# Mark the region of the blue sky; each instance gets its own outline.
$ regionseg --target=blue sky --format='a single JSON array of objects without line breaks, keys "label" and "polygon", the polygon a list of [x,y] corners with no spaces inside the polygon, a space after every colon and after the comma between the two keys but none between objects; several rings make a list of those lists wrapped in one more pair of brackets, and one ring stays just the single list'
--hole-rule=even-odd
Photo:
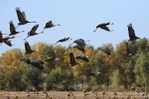
[{"label": "blue sky", "polygon": [[[124,40],[128,40],[127,24],[132,23],[136,31],[136,34],[141,37],[149,37],[149,29],[148,31],[149,23],[149,13],[148,9],[149,9],[148,3],[149,5],[149,0],[1,0],[0,3],[0,13],[1,11],[0,20],[0,30],[4,32],[9,34],[9,21],[12,20],[16,25],[18,21],[15,10],[16,6],[21,8],[21,10],[25,11],[28,19],[29,20],[37,21],[40,25],[39,31],[42,31],[44,24],[45,23],[50,20],[53,20],[54,23],[63,25],[60,27],[54,27],[56,28],[46,30],[45,33],[34,37],[29,38],[28,40],[30,43],[32,45],[38,42],[44,42],[50,44],[54,44],[58,39],[69,36],[73,38],[74,40],[80,38],[82,38],[86,40],[90,40],[91,41],[87,43],[96,47],[100,46],[106,43],[111,43],[115,45]],[[15,39],[11,41],[14,43],[13,47],[8,47],[7,45],[3,44],[0,45],[0,54],[1,54],[9,50],[16,48],[20,48],[24,49],[24,40],[23,40],[27,35],[27,33],[34,24],[29,24],[24,26],[18,27],[18,31],[25,30],[26,32],[17,35]],[[108,21],[112,22],[115,24],[109,27],[114,31],[112,32],[106,32],[102,30],[98,30],[97,32],[93,32],[94,29],[97,24],[105,22],[109,22]],[[71,41],[63,44],[62,45],[66,46],[70,43],[73,41]]]}]

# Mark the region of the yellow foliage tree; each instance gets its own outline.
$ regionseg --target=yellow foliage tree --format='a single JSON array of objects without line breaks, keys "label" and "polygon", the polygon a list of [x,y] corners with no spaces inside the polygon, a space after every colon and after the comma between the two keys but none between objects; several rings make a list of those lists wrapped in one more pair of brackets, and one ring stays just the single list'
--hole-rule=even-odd
[{"label": "yellow foliage tree", "polygon": [[1,64],[4,66],[9,66],[9,68],[16,68],[16,67],[21,65],[21,61],[20,60],[22,56],[23,56],[21,51],[19,49],[15,49],[10,51],[9,51],[2,55],[1,58]]}]

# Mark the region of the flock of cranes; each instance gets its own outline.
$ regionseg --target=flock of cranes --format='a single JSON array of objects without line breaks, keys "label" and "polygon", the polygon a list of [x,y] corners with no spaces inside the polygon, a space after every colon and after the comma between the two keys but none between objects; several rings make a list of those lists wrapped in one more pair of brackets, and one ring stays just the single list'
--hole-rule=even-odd
[{"label": "flock of cranes", "polygon": [[[74,40],[73,43],[77,44],[72,47],[75,48],[79,50],[82,54],[78,56],[75,56],[72,51],[69,55],[70,63],[71,66],[75,66],[75,65],[79,64],[76,60],[76,59],[86,61],[84,62],[89,62],[89,60],[88,56],[85,56],[85,49],[87,44],[86,44],[85,40],[81,39],[76,39],[78,40]],[[37,32],[38,27],[39,29],[39,24],[35,24],[28,33],[26,38],[24,39],[25,41],[24,45],[25,47],[25,54],[30,54],[36,50],[32,50],[32,48],[31,48],[29,43],[26,39],[32,36],[38,35],[39,34],[44,33],[44,30],[47,29],[52,28],[58,26],[62,26],[59,24],[54,24],[51,20],[44,24],[46,25],[44,26],[43,31],[39,32]],[[14,21],[10,21],[9,25],[10,27],[10,34],[5,34],[0,31],[0,43],[4,43],[9,46],[11,47],[12,46],[11,39],[15,38],[15,34],[16,35],[20,33],[25,31],[17,31],[16,27],[13,22]],[[30,23],[36,23],[38,22],[32,21],[27,20],[27,18],[25,12],[20,10],[20,8],[16,8],[16,11],[19,23],[17,24],[18,26],[23,25]],[[141,39],[135,35],[135,31],[132,26],[132,24],[129,24],[128,27],[129,41],[134,41],[138,39]],[[112,23],[108,22],[106,23],[102,23],[96,26],[95,30],[92,32],[96,32],[99,28],[104,30],[108,32],[111,32],[111,29],[107,26],[114,24]],[[32,61],[28,58],[25,58],[22,60],[29,64],[32,64],[37,66],[36,62]],[[56,43],[65,42],[65,41],[72,40],[70,37],[67,37],[63,38],[57,41]],[[109,56],[110,54],[107,50],[103,48],[99,48],[99,50],[106,52]],[[38,61],[38,64],[43,64],[43,62],[42,61]],[[8,36],[3,36],[6,35]],[[41,70],[41,67],[40,68]]]}]

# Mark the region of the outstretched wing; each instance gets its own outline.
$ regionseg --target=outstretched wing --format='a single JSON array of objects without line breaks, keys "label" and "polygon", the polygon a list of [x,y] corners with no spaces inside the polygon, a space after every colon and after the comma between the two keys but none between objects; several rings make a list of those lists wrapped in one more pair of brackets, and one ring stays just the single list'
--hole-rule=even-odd
[{"label": "outstretched wing", "polygon": [[135,32],[135,31],[132,26],[132,24],[129,24],[128,27],[129,38],[131,39],[132,37],[132,39],[136,37]]},{"label": "outstretched wing", "polygon": [[30,31],[29,33],[28,31],[28,36],[35,35],[37,30],[39,26],[39,24],[35,25],[34,25]]},{"label": "outstretched wing", "polygon": [[57,43],[60,42],[64,42],[70,39],[70,37],[67,37],[63,38],[57,41]]},{"label": "outstretched wing", "polygon": [[19,22],[24,22],[25,20],[25,18],[23,14],[20,9],[21,8],[16,8],[16,11]]},{"label": "outstretched wing", "polygon": [[10,30],[11,34],[12,34],[16,32],[16,29],[12,21],[10,21]]},{"label": "outstretched wing", "polygon": [[3,34],[1,30],[0,32],[0,39],[4,38],[3,37]]},{"label": "outstretched wing", "polygon": [[44,65],[43,61],[39,60],[31,60],[31,63],[30,64],[35,67],[39,69],[39,70],[43,70],[44,68],[43,67],[43,63]]},{"label": "outstretched wing", "polygon": [[82,60],[86,62],[89,62],[89,60],[87,56],[85,56],[79,55],[81,56],[76,56],[76,59],[78,59]]},{"label": "outstretched wing", "polygon": [[108,25],[112,24],[109,22],[106,23],[102,23],[96,26],[96,29],[100,28],[105,30],[109,32],[111,31],[108,27]]},{"label": "outstretched wing", "polygon": [[112,31],[106,26],[101,28],[109,32]]},{"label": "outstretched wing", "polygon": [[26,20],[26,15],[24,11],[23,10],[22,14],[25,20]]},{"label": "outstretched wing", "polygon": [[34,25],[31,30],[30,32],[33,33],[35,33],[37,30],[39,26],[39,24],[35,25]]},{"label": "outstretched wing", "polygon": [[85,48],[86,45],[85,40],[81,39],[78,39],[73,42],[80,46],[84,48]]},{"label": "outstretched wing", "polygon": [[30,46],[28,42],[26,40],[25,45],[25,53],[28,54],[32,53],[33,51]]},{"label": "outstretched wing", "polygon": [[12,45],[11,41],[7,40],[5,40],[4,43],[9,46],[11,47]]},{"label": "outstretched wing", "polygon": [[70,61],[70,65],[73,66],[77,64],[73,53],[70,53],[69,55]]},{"label": "outstretched wing", "polygon": [[53,22],[51,20],[46,23],[44,28],[50,28],[54,26]]},{"label": "outstretched wing", "polygon": [[53,24],[53,22],[51,20],[46,23],[47,24]]},{"label": "outstretched wing", "polygon": [[111,22],[106,22],[108,23],[102,23],[96,26],[96,28],[99,28],[104,27],[111,24],[109,23]]}]

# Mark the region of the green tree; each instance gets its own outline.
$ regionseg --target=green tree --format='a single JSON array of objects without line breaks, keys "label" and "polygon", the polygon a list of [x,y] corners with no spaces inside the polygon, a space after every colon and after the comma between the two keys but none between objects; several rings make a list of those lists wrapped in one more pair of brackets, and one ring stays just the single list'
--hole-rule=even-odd
[{"label": "green tree", "polygon": [[[147,93],[149,90],[149,77],[148,79],[149,73],[149,60],[148,62],[149,57],[149,53],[145,53],[141,52],[138,57],[137,61],[136,62],[136,66],[135,71],[137,75],[136,76],[136,80],[137,78],[136,82],[139,86],[139,84],[142,85],[146,85],[144,86],[146,91]],[[140,81],[141,79],[142,77],[142,81]],[[140,80],[139,78],[140,76]]]},{"label": "green tree", "polygon": [[58,67],[54,68],[56,69],[52,69],[52,70],[49,74],[46,81],[47,82],[47,86],[48,88],[46,89],[55,89],[68,90],[72,88],[73,88],[74,82],[74,80],[72,72],[71,72],[67,70],[63,70],[62,68]]},{"label": "green tree", "polygon": [[115,70],[114,70],[111,77],[110,76],[111,80],[111,84],[112,88],[118,89],[118,87],[119,89],[121,85],[120,81],[121,83],[121,76],[120,78],[121,75],[119,71],[119,69]]},{"label": "green tree", "polygon": [[130,89],[132,85],[135,81],[135,78],[134,67],[132,63],[132,60],[130,60],[128,64],[128,66],[125,71],[126,79],[129,90],[130,90]]}]

